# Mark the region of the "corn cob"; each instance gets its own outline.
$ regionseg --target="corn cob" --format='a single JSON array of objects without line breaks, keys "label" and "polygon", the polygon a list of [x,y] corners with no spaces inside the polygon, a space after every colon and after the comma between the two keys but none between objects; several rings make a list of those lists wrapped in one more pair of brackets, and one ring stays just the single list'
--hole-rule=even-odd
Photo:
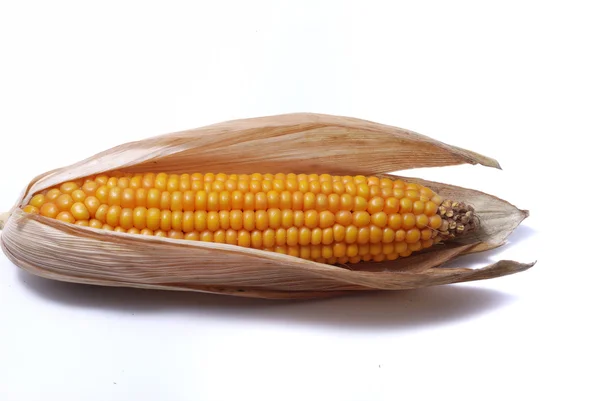
[{"label": "corn cob", "polygon": [[340,264],[397,259],[474,230],[477,226],[473,208],[462,203],[443,199],[429,188],[398,179],[358,176],[344,176],[293,174],[168,174],[164,173],[128,174],[113,172],[62,184],[34,195],[23,211],[83,226],[126,233],[222,243],[276,252],[328,264]]}]

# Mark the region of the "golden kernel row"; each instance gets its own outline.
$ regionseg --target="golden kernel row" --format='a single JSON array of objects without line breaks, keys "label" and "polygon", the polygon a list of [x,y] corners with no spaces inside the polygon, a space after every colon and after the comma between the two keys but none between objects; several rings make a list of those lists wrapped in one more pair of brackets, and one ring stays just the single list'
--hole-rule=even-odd
[{"label": "golden kernel row", "polygon": [[250,232],[245,230],[237,231],[232,229],[224,230],[219,230],[215,232],[207,231],[186,233],[172,229],[167,231],[131,228],[127,230],[121,227],[113,227],[107,224],[103,224],[96,219],[89,222],[78,222],[74,224],[125,233],[164,237],[168,238],[220,243],[271,251],[315,261],[332,264],[339,263],[357,263],[361,261],[372,261],[394,260],[401,256],[405,257],[416,251],[431,247],[434,243],[433,239],[423,240],[408,244],[404,242],[380,243],[344,243],[318,244],[301,242],[291,243],[282,241],[275,231],[269,229],[262,232],[257,230]]},{"label": "golden kernel row", "polygon": [[[124,232],[150,230],[150,231],[181,232],[183,236],[193,232],[212,233],[218,238],[220,232],[237,232],[241,239],[247,232],[255,236],[259,235],[272,239],[276,245],[312,245],[340,243],[357,244],[402,242],[410,245],[422,241],[437,241],[436,232],[429,228],[420,229],[416,227],[394,229],[390,227],[383,228],[373,224],[361,227],[350,225],[334,224],[325,228],[314,225],[306,226],[307,221],[296,222],[298,226],[282,227],[280,218],[277,214],[260,216],[254,221],[250,219],[244,221],[243,214],[231,217],[227,212],[197,212],[173,213],[156,209],[143,210],[145,208],[123,209],[118,206],[101,205],[92,220],[77,220],[73,212],[59,212],[54,218],[64,222],[75,223],[95,228],[113,227]],[[262,247],[253,240],[252,247],[258,248]],[[213,237],[201,239],[207,241],[214,241]],[[269,244],[270,240],[264,240]]]},{"label": "golden kernel row", "polygon": [[[95,181],[100,184],[106,184],[110,186],[133,187],[164,187],[173,190],[185,190],[191,188],[192,184],[197,182],[208,183],[234,181],[296,181],[319,182],[341,182],[345,184],[351,183],[358,184],[365,183],[370,186],[376,186],[398,188],[403,188],[407,186],[417,189],[422,186],[415,184],[408,184],[401,180],[393,180],[385,178],[358,176],[332,176],[328,174],[286,174],[280,173],[274,174],[225,174],[221,173],[217,174],[210,173],[178,174],[155,173],[139,174],[125,174],[118,172],[110,172],[85,179],[80,181],[85,182]],[[64,189],[69,190],[70,183],[64,183]]]},{"label": "golden kernel row", "polygon": [[[115,226],[122,226],[128,229],[134,226],[139,229],[147,228],[156,229],[160,227],[167,231],[172,225],[178,227],[189,227],[183,231],[210,229],[214,231],[220,228],[254,229],[302,227],[326,229],[337,224],[347,227],[354,225],[357,229],[371,225],[380,228],[401,229],[408,230],[414,228],[421,229],[430,228],[435,230],[440,227],[442,221],[439,215],[429,217],[424,214],[416,215],[412,213],[396,213],[388,215],[384,212],[379,212],[372,215],[364,211],[353,212],[347,211],[339,211],[335,214],[327,210],[319,212],[315,210],[302,211],[284,210],[273,208],[266,210],[202,211],[175,211],[141,207],[126,208],[116,205],[101,204],[96,197],[88,197],[82,202],[69,203],[70,208],[52,203],[45,203],[38,212],[46,217],[55,218],[62,212],[63,219],[67,211],[77,220],[87,220],[91,217]],[[26,211],[37,213],[38,209],[30,205]]]},{"label": "golden kernel row", "polygon": [[[212,211],[237,209],[246,210],[264,210],[272,208],[299,210],[309,210],[313,209],[318,211],[329,210],[335,213],[339,210],[358,211],[366,211],[371,214],[382,212],[387,214],[412,212],[416,214],[424,213],[428,216],[436,215],[439,204],[430,200],[424,201],[419,198],[413,199],[406,197],[400,199],[393,197],[385,198],[378,196],[374,197],[369,200],[363,197],[346,194],[321,194],[284,191],[280,192],[274,191],[253,193],[237,191],[208,192],[204,191],[167,192],[156,189],[137,189],[100,186],[94,193],[87,195],[96,197],[102,203],[132,208],[136,206],[153,207],[175,211],[194,211],[201,210]],[[80,196],[74,197],[68,194],[62,194],[57,197],[46,196],[47,201],[53,201],[63,210],[67,210],[73,202],[82,201],[87,196]],[[35,203],[40,203],[38,198]]]},{"label": "golden kernel row", "polygon": [[[332,176],[325,174],[321,175],[269,174],[238,175],[212,174],[177,174],[153,173],[124,176],[112,172],[113,176],[103,175],[88,178],[81,185],[81,189],[90,196],[99,186],[116,187],[123,189],[156,189],[160,191],[179,192],[204,190],[208,192],[235,191],[258,193],[274,190],[279,192],[286,191],[292,192],[299,191],[303,193],[311,192],[317,194],[322,193],[326,195],[334,193],[339,195],[346,194],[353,196],[361,196],[368,200],[374,196],[402,198],[406,196],[410,198],[437,201],[437,196],[432,190],[417,184],[383,178],[358,176],[354,177],[346,177]],[[60,192],[69,194],[78,188],[78,182],[69,182],[60,185]]]}]

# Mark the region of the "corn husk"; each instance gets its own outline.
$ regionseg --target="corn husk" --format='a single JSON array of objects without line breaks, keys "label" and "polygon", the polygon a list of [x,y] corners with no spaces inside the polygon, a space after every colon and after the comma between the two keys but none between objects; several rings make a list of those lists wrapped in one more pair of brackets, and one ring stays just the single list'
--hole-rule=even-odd
[{"label": "corn husk", "polygon": [[411,178],[403,179],[428,186],[443,197],[463,201],[474,206],[480,219],[481,229],[457,241],[436,246],[424,252],[394,261],[343,266],[327,265],[275,253],[222,244],[133,235],[72,225],[19,210],[36,193],[60,183],[108,171],[185,173],[198,172],[251,173],[257,172],[310,173],[326,173],[342,175],[384,175],[389,172],[418,167],[442,166],[468,163],[500,168],[495,160],[470,151],[449,145],[407,130],[352,118],[315,114],[290,114],[232,121],[120,145],[72,165],[42,174],[30,182],[6,220],[1,239],[2,249],[14,264],[34,274],[56,280],[99,285],[195,291],[268,298],[308,298],[332,296],[360,290],[398,290],[492,278],[523,271],[534,264],[503,260],[480,269],[460,268],[443,268],[442,264],[461,255],[493,249],[505,243],[507,237],[529,213],[505,201],[476,190]]}]

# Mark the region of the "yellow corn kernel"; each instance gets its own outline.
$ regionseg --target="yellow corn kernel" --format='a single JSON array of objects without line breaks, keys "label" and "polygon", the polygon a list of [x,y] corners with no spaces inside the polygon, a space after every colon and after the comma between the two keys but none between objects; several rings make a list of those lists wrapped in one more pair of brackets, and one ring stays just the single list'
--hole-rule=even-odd
[{"label": "yellow corn kernel", "polygon": [[245,211],[254,211],[255,209],[255,194],[250,192],[246,192],[244,195],[244,201],[243,208],[241,208]]},{"label": "yellow corn kernel", "polygon": [[351,244],[357,241],[358,235],[358,230],[357,226],[353,225],[349,225],[351,226],[346,227],[345,231],[344,240],[346,243]]},{"label": "yellow corn kernel", "polygon": [[411,213],[407,213],[403,215],[403,219],[402,228],[405,230],[409,230],[415,226],[416,224],[416,218],[414,214]]},{"label": "yellow corn kernel", "polygon": [[67,223],[75,223],[76,220],[75,219],[71,213],[67,211],[62,211],[56,215],[56,219]]},{"label": "yellow corn kernel", "polygon": [[263,231],[262,240],[263,246],[267,248],[272,248],[275,244],[275,231],[272,229],[267,229]]},{"label": "yellow corn kernel", "polygon": [[255,228],[255,216],[254,211],[248,210],[244,210],[242,213],[243,224],[243,228],[248,231],[253,231]]},{"label": "yellow corn kernel", "polygon": [[352,210],[357,211],[366,211],[368,207],[368,202],[365,197],[360,196],[356,196],[354,199],[354,205]]},{"label": "yellow corn kernel", "polygon": [[372,215],[371,214],[370,222],[376,226],[381,228],[386,226],[387,225],[388,215],[384,212],[378,212]]},{"label": "yellow corn kernel", "polygon": [[304,210],[311,210],[315,209],[316,205],[316,196],[314,193],[308,192],[304,194],[303,200]]},{"label": "yellow corn kernel", "polygon": [[335,242],[340,242],[344,241],[346,231],[346,227],[344,225],[340,224],[335,224],[333,227],[333,237]]},{"label": "yellow corn kernel", "polygon": [[424,212],[427,216],[432,217],[430,216],[436,215],[438,207],[433,201],[427,201],[425,204]]},{"label": "yellow corn kernel", "polygon": [[358,244],[365,244],[369,243],[370,239],[370,233],[371,231],[369,226],[367,226],[359,228],[358,232],[357,241]]},{"label": "yellow corn kernel", "polygon": [[232,179],[229,179],[224,182],[224,186],[225,190],[231,192],[237,190],[237,181]]},{"label": "yellow corn kernel", "polygon": [[154,236],[161,237],[163,237],[164,238],[168,236],[167,232],[166,232],[162,230],[157,230],[154,232]]},{"label": "yellow corn kernel", "polygon": [[299,230],[299,238],[298,243],[301,245],[305,246],[310,244],[312,236],[312,230],[306,227],[301,227]]},{"label": "yellow corn kernel", "polygon": [[290,228],[290,227],[294,226],[294,211],[293,211],[289,209],[284,209],[283,211],[282,209],[281,220],[281,226],[286,229]]},{"label": "yellow corn kernel", "polygon": [[121,198],[122,188],[121,188],[117,186],[113,187],[110,187],[108,191],[108,198],[107,202],[109,206],[118,205],[120,206]]},{"label": "yellow corn kernel", "polygon": [[346,254],[346,244],[344,243],[335,243],[333,247],[333,253],[336,258],[340,258],[345,256]]},{"label": "yellow corn kernel", "polygon": [[180,231],[171,229],[167,234],[168,239],[169,238],[176,239],[184,239],[184,233]]},{"label": "yellow corn kernel", "polygon": [[227,211],[231,210],[231,193],[227,191],[220,191],[219,194],[219,210],[223,211]]},{"label": "yellow corn kernel", "polygon": [[273,229],[277,229],[281,227],[282,214],[280,209],[272,208],[267,211],[269,228]]},{"label": "yellow corn kernel", "polygon": [[218,211],[219,222],[220,229],[227,230],[230,228],[230,214],[227,210],[223,210],[219,212]]},{"label": "yellow corn kernel", "polygon": [[142,181],[143,177],[141,174],[137,174],[130,178],[129,185],[129,187],[133,189],[141,188],[142,186]]},{"label": "yellow corn kernel", "polygon": [[40,208],[42,207],[46,200],[45,195],[41,194],[37,194],[30,199],[29,205],[33,206],[39,209]]},{"label": "yellow corn kernel", "polygon": [[429,241],[432,237],[433,235],[433,231],[430,229],[423,229],[425,230],[421,230],[421,241]]},{"label": "yellow corn kernel", "polygon": [[286,234],[286,244],[290,246],[294,246],[298,245],[299,241],[299,231],[297,227],[291,227],[287,229]]},{"label": "yellow corn kernel", "polygon": [[145,228],[146,228],[146,220],[147,208],[143,207],[136,207],[133,211],[133,224],[137,229],[141,230]]},{"label": "yellow corn kernel", "polygon": [[54,202],[60,211],[69,211],[74,202],[72,198],[69,194],[62,194],[54,200]]},{"label": "yellow corn kernel", "polygon": [[394,196],[394,189],[391,187],[381,187],[381,191],[380,196],[385,199],[390,198]]},{"label": "yellow corn kernel", "polygon": [[[390,243],[394,241],[395,240],[396,232],[392,229],[389,227],[385,227],[382,229],[381,227],[375,226],[380,230],[380,234],[379,235],[379,231],[375,234],[379,236],[379,237],[382,243]],[[369,232],[370,237],[369,239],[370,241],[373,235],[372,233],[374,229],[370,229],[370,234]]]},{"label": "yellow corn kernel", "polygon": [[367,212],[365,211],[361,211],[357,212],[354,212],[352,216],[353,224],[358,227],[363,227],[369,225],[372,216]]},{"label": "yellow corn kernel", "polygon": [[419,200],[420,198],[420,193],[418,190],[414,190],[408,189],[406,192],[406,197],[412,200],[413,202]]},{"label": "yellow corn kernel", "polygon": [[232,210],[229,214],[229,219],[230,227],[235,230],[238,231],[242,229],[243,227],[243,212],[240,210]]},{"label": "yellow corn kernel", "polygon": [[409,244],[415,243],[419,241],[420,239],[421,234],[420,230],[416,228],[409,229],[406,233],[405,241]]},{"label": "yellow corn kernel", "polygon": [[101,229],[103,225],[104,224],[100,221],[96,219],[90,219],[89,222],[88,226],[92,228]]},{"label": "yellow corn kernel", "polygon": [[419,200],[413,202],[413,208],[412,213],[416,215],[420,215],[420,214],[424,213],[425,205],[425,204],[423,201]]},{"label": "yellow corn kernel", "polygon": [[99,186],[97,182],[93,181],[87,181],[89,182],[85,182],[81,188],[82,191],[88,196],[96,195],[95,194],[98,187]]},{"label": "yellow corn kernel", "polygon": [[340,210],[347,211],[351,211],[353,208],[355,204],[354,197],[349,194],[343,194],[341,195],[340,196]]},{"label": "yellow corn kernel", "polygon": [[370,253],[370,248],[369,244],[359,244],[358,247],[358,255],[362,257],[366,260],[367,255],[368,256],[370,257],[372,256]]},{"label": "yellow corn kernel", "polygon": [[[161,208],[162,192],[155,188],[147,189],[147,196],[145,206],[141,201],[138,205],[138,207],[156,208],[167,209],[162,207]],[[167,192],[164,193],[168,196]],[[137,194],[140,195],[142,194]]]},{"label": "yellow corn kernel", "polygon": [[440,216],[436,214],[436,215],[431,216],[429,219],[429,227],[430,227],[435,230],[436,229],[440,228],[440,227],[442,224],[442,220],[441,216]]},{"label": "yellow corn kernel", "polygon": [[81,202],[75,202],[71,207],[70,211],[73,216],[76,220],[89,220],[90,216],[90,213],[85,204]]},{"label": "yellow corn kernel", "polygon": [[305,216],[303,211],[295,211],[294,214],[294,226],[300,228],[304,226]]},{"label": "yellow corn kernel", "polygon": [[255,225],[256,229],[262,231],[266,230],[269,226],[269,221],[267,212],[264,210],[258,210],[254,213],[255,221]]},{"label": "yellow corn kernel", "polygon": [[207,213],[206,218],[206,228],[210,231],[214,232],[218,230],[220,228],[219,215],[216,211],[211,211]]},{"label": "yellow corn kernel", "polygon": [[182,231],[183,227],[183,212],[177,211],[171,213],[171,229],[177,231]]},{"label": "yellow corn kernel", "polygon": [[71,196],[74,202],[81,202],[86,198],[86,194],[81,189],[77,189],[71,192]]},{"label": "yellow corn kernel", "polygon": [[[181,224],[183,232],[186,233],[190,233],[195,230],[194,229],[194,212],[186,211],[188,212],[183,212],[183,219]],[[148,216],[146,213],[146,220],[148,220]]]},{"label": "yellow corn kernel", "polygon": [[39,209],[36,207],[32,205],[26,205],[23,209],[24,212],[29,213],[37,214],[39,213]]},{"label": "yellow corn kernel", "polygon": [[408,248],[413,252],[419,251],[422,249],[422,245],[420,241],[416,241],[418,242],[408,244]]},{"label": "yellow corn kernel", "polygon": [[96,219],[103,223],[103,224],[106,223],[106,218],[109,207],[107,204],[101,204],[98,208],[95,214],[95,219]]},{"label": "yellow corn kernel", "polygon": [[[161,209],[162,210],[171,209],[171,193],[167,191],[161,191],[160,194],[158,204],[157,206],[154,206],[152,202],[152,207],[157,207]],[[148,205],[151,205],[150,201],[149,203],[148,201]]]},{"label": "yellow corn kernel", "polygon": [[251,244],[252,248],[258,249],[262,249],[262,243],[263,245],[262,236],[262,231],[256,230],[255,230],[251,232]]},{"label": "yellow corn kernel", "polygon": [[268,206],[267,197],[266,193],[262,192],[259,192],[255,194],[254,200],[255,210],[260,211],[258,210],[263,210],[263,211],[267,210]]},{"label": "yellow corn kernel", "polygon": [[370,225],[369,228],[369,241],[372,243],[382,243],[383,239],[383,230],[379,227],[375,225]]},{"label": "yellow corn kernel", "polygon": [[323,229],[331,227],[335,224],[335,216],[331,211],[325,210],[326,211],[321,211],[319,214],[319,226],[322,230]]},{"label": "yellow corn kernel", "polygon": [[232,229],[228,229],[225,233],[225,243],[232,245],[237,245],[238,240],[237,237],[237,231],[236,231]]},{"label": "yellow corn kernel", "polygon": [[100,201],[94,196],[88,196],[83,202],[90,215],[91,216],[95,216],[97,211],[100,206]]},{"label": "yellow corn kernel", "polygon": [[397,242],[401,242],[405,240],[406,236],[406,231],[402,229],[395,231],[395,241]]},{"label": "yellow corn kernel", "polygon": [[275,242],[277,246],[282,246],[286,245],[286,240],[287,230],[283,228],[278,228],[275,232]]},{"label": "yellow corn kernel", "polygon": [[334,239],[333,228],[329,227],[331,228],[326,228],[322,230],[322,244],[327,245],[332,244]]},{"label": "yellow corn kernel", "polygon": [[385,204],[384,198],[377,196],[375,196],[369,200],[369,202],[367,210],[370,214],[374,214],[383,211]]},{"label": "yellow corn kernel", "polygon": [[429,223],[429,218],[427,215],[423,214],[418,214],[420,215],[416,216],[416,227],[420,229],[426,228]]},{"label": "yellow corn kernel", "polygon": [[311,229],[316,228],[319,224],[319,215],[317,211],[315,210],[309,210],[304,213],[304,225],[309,228]]},{"label": "yellow corn kernel", "polygon": [[[146,228],[153,231],[158,229],[161,228],[162,217],[162,213],[160,209],[156,208],[148,208],[146,212]],[[144,231],[144,228],[140,229]]]},{"label": "yellow corn kernel", "polygon": [[311,232],[311,238],[310,243],[313,245],[320,245],[322,241],[322,229],[320,228],[313,228]]},{"label": "yellow corn kernel", "polygon": [[358,245],[356,244],[351,244],[346,246],[346,256],[350,258],[354,258],[354,257],[358,256]]},{"label": "yellow corn kernel", "polygon": [[401,254],[407,250],[408,249],[408,245],[406,242],[402,241],[403,242],[394,242],[394,252],[400,254]]},{"label": "yellow corn kernel", "polygon": [[77,183],[73,182],[66,182],[62,184],[61,184],[59,188],[62,193],[65,194],[70,194],[74,191],[78,189],[79,189],[79,185]]},{"label": "yellow corn kernel", "polygon": [[242,210],[244,207],[244,193],[238,190],[234,190],[232,193],[231,198],[231,208],[235,210]]},{"label": "yellow corn kernel", "polygon": [[50,189],[45,195],[45,199],[47,202],[51,202],[53,201],[61,195],[62,193],[59,189],[53,188],[55,189]]},{"label": "yellow corn kernel", "polygon": [[332,258],[334,258],[333,249],[333,247],[329,245],[326,245],[321,248],[321,256],[326,259],[328,260]]},{"label": "yellow corn kernel", "polygon": [[239,232],[238,230],[237,242],[238,240],[237,245],[239,246],[246,247],[250,247],[251,245],[251,236],[248,230],[240,230]]}]

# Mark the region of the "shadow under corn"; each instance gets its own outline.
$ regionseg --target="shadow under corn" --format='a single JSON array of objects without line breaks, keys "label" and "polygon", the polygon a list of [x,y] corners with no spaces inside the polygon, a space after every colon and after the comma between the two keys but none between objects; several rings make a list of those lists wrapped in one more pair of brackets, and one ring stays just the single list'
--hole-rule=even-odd
[{"label": "shadow under corn", "polygon": [[110,314],[146,315],[185,314],[189,319],[210,317],[244,321],[254,320],[306,325],[335,326],[339,328],[356,330],[378,328],[410,329],[446,324],[492,312],[515,301],[513,296],[492,290],[464,285],[453,285],[401,291],[358,293],[336,298],[297,301],[267,300],[188,292],[166,291],[94,286],[54,281],[32,275],[24,271],[19,271],[19,280],[29,291],[46,301],[70,308],[84,308],[100,310]]}]

